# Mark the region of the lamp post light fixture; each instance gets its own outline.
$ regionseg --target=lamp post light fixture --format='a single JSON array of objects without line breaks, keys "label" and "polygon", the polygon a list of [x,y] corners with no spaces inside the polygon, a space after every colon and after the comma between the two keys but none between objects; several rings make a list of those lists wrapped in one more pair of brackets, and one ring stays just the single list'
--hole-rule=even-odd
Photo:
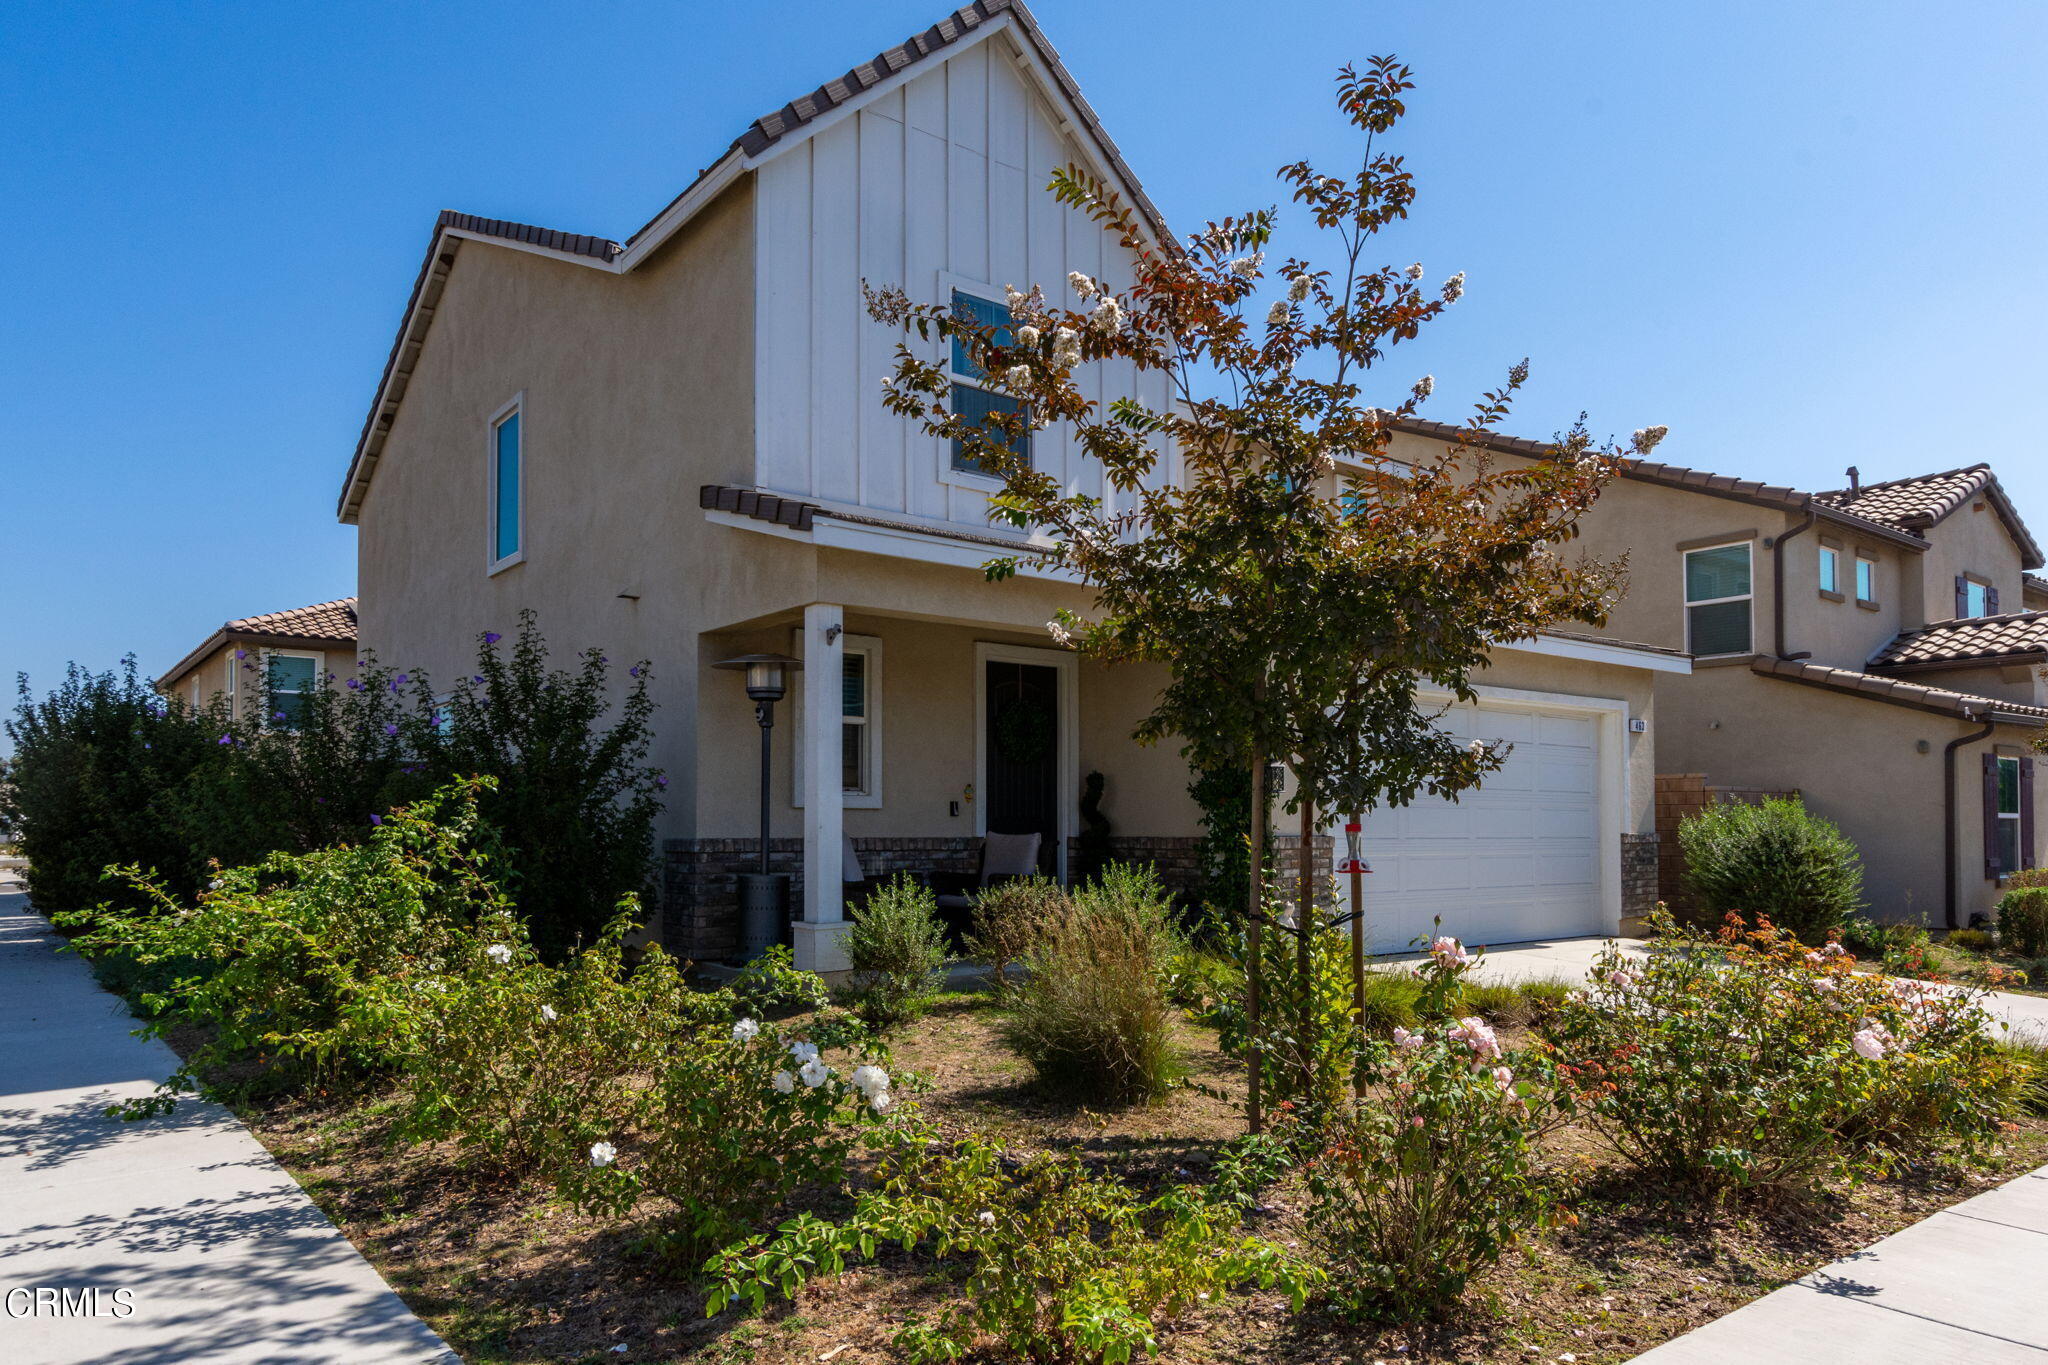
[{"label": "lamp post light fixture", "polygon": [[757,872],[739,874],[738,885],[743,955],[752,960],[779,940],[789,898],[789,876],[770,873],[771,775],[771,741],[775,704],[787,694],[787,673],[802,666],[802,660],[782,654],[766,653],[739,656],[714,663],[716,669],[744,672],[746,695],[754,702],[756,719],[760,732],[760,839]]}]

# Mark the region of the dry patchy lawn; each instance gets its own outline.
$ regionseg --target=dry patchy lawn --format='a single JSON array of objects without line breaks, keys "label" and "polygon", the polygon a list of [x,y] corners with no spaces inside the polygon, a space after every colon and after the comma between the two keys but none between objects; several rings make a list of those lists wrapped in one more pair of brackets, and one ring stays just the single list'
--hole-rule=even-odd
[{"label": "dry patchy lawn", "polygon": [[[628,1230],[579,1217],[534,1185],[479,1183],[451,1169],[446,1150],[395,1147],[388,1140],[388,1100],[306,1096],[246,1114],[259,1135],[415,1309],[471,1362],[673,1361],[701,1365],[890,1361],[890,1336],[907,1318],[959,1291],[945,1267],[899,1252],[806,1290],[758,1319],[731,1313],[707,1321],[689,1273],[658,1262]],[[1547,1154],[1551,1167],[1574,1183],[1577,1226],[1545,1230],[1478,1284],[1466,1305],[1442,1322],[1384,1331],[1291,1312],[1280,1296],[1254,1293],[1220,1303],[1164,1332],[1164,1361],[1291,1365],[1319,1362],[1529,1362],[1571,1353],[1587,1365],[1624,1360],[1985,1187],[2048,1161],[2048,1122],[2024,1124],[1985,1172],[1959,1179],[1924,1173],[1834,1193],[1814,1208],[1720,1213],[1621,1170],[1583,1133],[1566,1130]],[[919,1103],[942,1128],[986,1132],[1016,1149],[1071,1149],[1142,1186],[1207,1169],[1216,1147],[1242,1129],[1235,1105],[1243,1077],[1203,1028],[1184,1026],[1191,1084],[1153,1105],[1101,1113],[1048,1094],[998,1040],[998,1017],[979,996],[955,996],[892,1039],[896,1068],[922,1072],[932,1087]],[[1300,1194],[1282,1186],[1254,1229],[1284,1242],[1299,1236]]]}]

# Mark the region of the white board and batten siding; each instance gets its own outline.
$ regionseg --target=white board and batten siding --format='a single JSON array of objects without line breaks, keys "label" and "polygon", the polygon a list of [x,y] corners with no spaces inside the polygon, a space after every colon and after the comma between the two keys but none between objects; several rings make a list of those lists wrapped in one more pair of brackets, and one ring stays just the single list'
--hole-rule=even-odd
[{"label": "white board and batten siding", "polygon": [[[1065,276],[1077,269],[1122,290],[1131,277],[1129,256],[1106,232],[1056,202],[1046,188],[1056,167],[1100,161],[1064,132],[1008,35],[1000,31],[872,97],[869,103],[764,162],[757,172],[757,483],[767,490],[982,528],[994,482],[950,470],[950,448],[884,408],[880,385],[905,334],[869,319],[860,291],[863,278],[876,288],[901,285],[915,301],[944,304],[956,287],[1001,301],[1005,285],[1041,284],[1055,304],[1076,305]],[[1083,393],[1100,405],[1129,392],[1160,409],[1171,397],[1166,376],[1111,361],[1082,367]],[[1102,494],[1100,473],[1061,423],[1034,434],[1033,459],[1076,490]],[[1154,477],[1173,476],[1164,460]]]}]

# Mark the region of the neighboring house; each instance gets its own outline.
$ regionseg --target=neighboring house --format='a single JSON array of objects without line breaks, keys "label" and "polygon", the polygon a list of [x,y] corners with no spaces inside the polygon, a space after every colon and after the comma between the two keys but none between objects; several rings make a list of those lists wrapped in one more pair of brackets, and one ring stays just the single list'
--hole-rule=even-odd
[{"label": "neighboring house", "polygon": [[[1067,868],[1085,774],[1101,770],[1118,854],[1152,861],[1178,886],[1192,882],[1200,826],[1179,756],[1129,739],[1163,676],[1140,666],[1106,670],[1051,645],[1044,624],[1063,606],[1086,612],[1090,596],[1069,580],[1033,572],[990,585],[979,566],[1030,542],[988,523],[992,479],[882,406],[879,386],[902,336],[866,317],[860,286],[900,284],[917,300],[999,311],[1007,283],[1059,285],[1075,269],[1123,288],[1131,263],[1111,238],[1044,192],[1053,169],[1075,160],[1112,183],[1157,238],[1168,231],[1027,10],[1004,0],[981,0],[754,124],[648,224],[622,242],[446,212],[438,220],[342,490],[339,517],[358,526],[363,643],[384,660],[444,672],[461,668],[477,631],[506,629],[529,607],[557,650],[603,645],[615,660],[652,659],[657,761],[672,777],[660,826],[665,938],[681,952],[716,955],[733,947],[732,877],[753,859],[758,731],[737,679],[712,665],[743,652],[786,651],[806,664],[778,718],[771,798],[774,864],[799,877],[798,961],[838,968],[848,848],[870,875],[908,867],[971,871],[983,833],[1039,834],[1046,871]],[[1612,930],[1655,898],[1655,681],[1689,671],[1680,649],[1562,632],[1502,650],[1459,727],[1517,741],[1506,771],[1461,803],[1433,801],[1375,818],[1367,833],[1376,946],[1403,948],[1440,913],[1447,930],[1483,943]],[[1099,473],[1057,425],[1032,434],[1030,458],[1078,490],[1103,493]],[[1098,396],[1170,401],[1164,378],[1104,363],[1087,370]],[[968,411],[1007,401],[956,362],[955,397]],[[1157,477],[1178,476],[1170,450]]]},{"label": "neighboring house", "polygon": [[300,696],[319,686],[328,673],[356,658],[357,599],[349,598],[228,621],[155,682],[158,692],[179,697],[198,710],[223,697],[232,717],[248,717],[263,700],[263,681],[267,669],[271,706],[291,721]]},{"label": "neighboring house", "polygon": [[[1711,785],[1753,790],[1797,790],[1811,809],[1840,825],[1863,852],[1868,902],[1879,917],[1958,926],[1993,908],[2006,875],[2037,864],[2043,851],[2034,816],[2040,788],[2032,746],[2048,724],[2048,617],[2041,551],[1988,465],[1874,484],[1814,493],[1648,462],[1632,462],[1585,519],[1578,546],[1593,556],[1630,556],[1630,583],[1604,630],[1624,638],[1683,649],[1693,657],[1693,674],[1659,685],[1659,771],[1703,774]],[[1416,458],[1455,434],[1451,427],[1412,421],[1395,443]],[[1543,443],[1504,438],[1487,443],[1497,455],[1542,456]]]}]

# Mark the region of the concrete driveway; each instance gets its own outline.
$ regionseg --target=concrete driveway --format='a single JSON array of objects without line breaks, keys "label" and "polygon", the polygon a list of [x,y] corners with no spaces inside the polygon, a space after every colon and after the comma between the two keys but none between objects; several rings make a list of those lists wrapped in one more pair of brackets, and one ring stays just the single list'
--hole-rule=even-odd
[{"label": "concrete driveway", "polygon": [[129,1036],[134,1024],[119,1001],[99,988],[81,959],[56,952],[57,940],[12,885],[0,881],[0,1358],[8,1365],[242,1365],[255,1362],[409,1365],[458,1359],[406,1306],[234,1117],[219,1106],[182,1102],[170,1118],[127,1124],[102,1116],[109,1102],[149,1093],[178,1063],[168,1047]]}]

